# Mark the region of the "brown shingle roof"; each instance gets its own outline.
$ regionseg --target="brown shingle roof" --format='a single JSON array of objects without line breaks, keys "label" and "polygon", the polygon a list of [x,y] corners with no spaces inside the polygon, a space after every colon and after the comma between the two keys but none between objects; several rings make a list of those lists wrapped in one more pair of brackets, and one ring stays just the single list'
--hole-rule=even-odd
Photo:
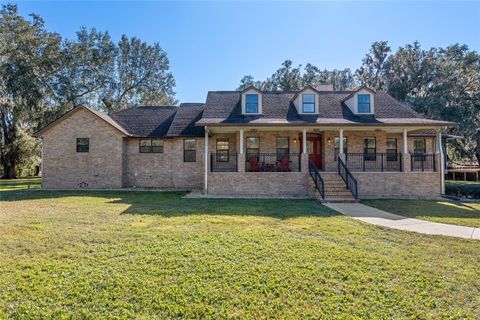
[{"label": "brown shingle roof", "polygon": [[173,106],[145,106],[133,107],[109,114],[109,116],[124,127],[132,136],[145,137],[164,137],[187,136],[201,136],[205,133],[203,127],[199,127],[195,126],[195,122],[201,118],[204,103],[182,103],[179,107]]},{"label": "brown shingle roof", "polygon": [[174,106],[140,106],[138,107],[134,107],[122,110],[109,114],[109,116],[127,130],[131,136],[146,137],[159,137],[166,136],[174,117],[178,107]]},{"label": "brown shingle roof", "polygon": [[167,136],[204,136],[204,128],[194,125],[201,118],[204,108],[204,103],[182,103],[178,109],[168,131]]},{"label": "brown shingle roof", "polygon": [[428,119],[412,110],[409,106],[398,101],[385,92],[375,92],[375,116],[354,115],[343,101],[355,91],[319,92],[319,115],[299,115],[292,102],[296,92],[262,92],[262,115],[246,116],[241,114],[241,91],[212,91],[208,93],[202,118],[196,125],[217,125],[221,124],[230,125],[239,124],[260,125],[283,124],[292,124],[296,125],[305,124],[340,125],[449,125],[453,123]]},{"label": "brown shingle roof", "polygon": [[129,133],[119,124],[106,114],[90,108],[83,105],[79,105],[63,114],[59,117],[37,131],[34,134],[35,137],[41,137],[43,133],[44,133],[48,130],[67,117],[68,117],[78,110],[82,109],[92,113],[100,118],[108,124],[118,130],[125,135],[129,135]]}]

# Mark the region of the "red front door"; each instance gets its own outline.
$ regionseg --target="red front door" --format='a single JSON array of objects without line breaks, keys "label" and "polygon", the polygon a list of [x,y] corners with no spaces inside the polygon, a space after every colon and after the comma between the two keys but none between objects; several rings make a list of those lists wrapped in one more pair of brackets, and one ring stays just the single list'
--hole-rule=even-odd
[{"label": "red front door", "polygon": [[[322,169],[322,152],[321,154],[322,146],[322,141],[320,136],[307,136],[307,152],[309,156],[309,160],[313,160],[318,169]],[[303,147],[301,144],[301,152],[303,152]]]}]

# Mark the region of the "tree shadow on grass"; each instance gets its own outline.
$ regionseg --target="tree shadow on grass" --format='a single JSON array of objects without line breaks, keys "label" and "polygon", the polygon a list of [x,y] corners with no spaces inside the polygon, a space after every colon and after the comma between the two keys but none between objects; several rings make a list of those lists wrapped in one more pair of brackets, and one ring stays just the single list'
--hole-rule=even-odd
[{"label": "tree shadow on grass", "polygon": [[309,217],[313,216],[328,217],[340,215],[339,213],[319,204],[313,200],[307,199],[212,199],[184,198],[185,192],[124,191],[96,191],[91,190],[85,191],[80,190],[62,191],[30,190],[26,191],[6,191],[0,192],[0,201],[14,201],[48,199],[55,199],[71,197],[86,197],[86,202],[88,197],[106,198],[106,204],[127,204],[128,208],[120,213],[131,215],[156,215],[166,217],[193,215],[259,216],[272,217],[280,219],[287,219],[295,217]]}]

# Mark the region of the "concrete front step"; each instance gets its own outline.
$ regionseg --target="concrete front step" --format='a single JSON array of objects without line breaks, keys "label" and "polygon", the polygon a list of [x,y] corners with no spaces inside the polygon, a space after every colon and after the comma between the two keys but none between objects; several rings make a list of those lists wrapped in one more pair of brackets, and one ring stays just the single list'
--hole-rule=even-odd
[{"label": "concrete front step", "polygon": [[323,175],[322,176],[324,183],[325,199],[322,199],[318,191],[314,189],[315,185],[312,179],[309,179],[309,186],[315,191],[312,193],[316,199],[320,202],[341,203],[352,203],[359,202],[353,196],[350,190],[346,187],[345,183],[341,177],[337,174],[333,174]]}]

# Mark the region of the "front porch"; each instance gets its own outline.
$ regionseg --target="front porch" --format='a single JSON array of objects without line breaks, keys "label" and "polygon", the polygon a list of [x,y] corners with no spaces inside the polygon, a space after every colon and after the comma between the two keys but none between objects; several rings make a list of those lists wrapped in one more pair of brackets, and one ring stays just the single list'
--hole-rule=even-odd
[{"label": "front porch", "polygon": [[[423,197],[429,194],[433,197],[441,194],[441,146],[435,141],[441,141],[440,133],[435,137],[420,137],[408,134],[424,128],[287,128],[241,128],[214,127],[206,129],[205,160],[205,193],[221,195],[257,195],[306,196],[312,192],[308,188],[312,176],[316,189],[322,188],[320,184],[325,176],[340,175],[347,189],[351,190],[355,197],[396,196],[396,188],[400,197],[415,196],[413,184],[422,180],[422,174],[428,183],[421,183],[423,190],[419,194]],[[318,172],[318,177],[312,173],[313,169]],[[397,182],[403,186],[396,186]]]}]

